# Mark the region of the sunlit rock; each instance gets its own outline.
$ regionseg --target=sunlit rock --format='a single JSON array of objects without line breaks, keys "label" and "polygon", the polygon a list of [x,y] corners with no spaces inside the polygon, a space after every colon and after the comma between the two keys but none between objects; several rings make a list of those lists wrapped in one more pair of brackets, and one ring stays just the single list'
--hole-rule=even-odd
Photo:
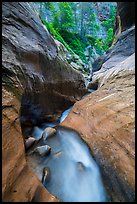
[{"label": "sunlit rock", "polygon": [[25,148],[28,149],[29,148],[35,143],[36,139],[32,137],[29,137],[25,142]]},{"label": "sunlit rock", "polygon": [[[68,116],[60,125],[72,128],[80,133],[82,138],[86,141],[91,150],[94,157],[97,161],[102,171],[103,179],[105,186],[111,201],[120,202],[135,202],[135,55],[133,54],[125,60],[117,65],[116,69],[112,69],[108,70],[104,76],[104,80],[102,80],[103,85],[94,92],[77,103],[73,106],[72,110]],[[78,112],[80,114],[75,114]]]},{"label": "sunlit rock", "polygon": [[42,138],[45,140],[50,137],[56,133],[56,129],[49,127],[45,128],[45,129],[42,135]]},{"label": "sunlit rock", "polygon": [[36,153],[42,156],[46,156],[50,154],[51,150],[51,147],[47,145],[43,145],[43,146],[36,147],[33,151],[32,153]]}]

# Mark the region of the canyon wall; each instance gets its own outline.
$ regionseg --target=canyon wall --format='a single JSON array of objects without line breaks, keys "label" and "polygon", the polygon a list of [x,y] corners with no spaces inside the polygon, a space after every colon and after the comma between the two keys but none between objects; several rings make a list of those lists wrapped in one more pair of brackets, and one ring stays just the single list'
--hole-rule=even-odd
[{"label": "canyon wall", "polygon": [[119,15],[121,20],[121,24],[122,30],[123,31],[135,24],[135,2],[117,2],[117,15]]},{"label": "canyon wall", "polygon": [[[70,127],[79,132],[82,138],[86,141],[90,148],[94,157],[101,168],[104,183],[111,201],[135,201],[135,122],[134,124],[135,117],[135,59],[134,52],[135,40],[134,38],[135,30],[132,19],[129,24],[120,10],[123,31],[119,37],[115,46],[109,54],[100,71],[93,75],[93,82],[96,81],[99,86],[98,90],[76,103],[87,91],[84,84],[84,80],[81,74],[73,69],[60,55],[58,48],[55,42],[34,12],[26,2],[3,2],[2,7],[2,99],[2,185],[3,201],[20,201],[31,202],[42,201],[53,202],[58,200],[47,191],[36,177],[31,171],[27,165],[25,156],[24,141],[21,130],[20,124],[30,126],[36,125],[46,120],[50,121],[54,121],[58,119],[62,111],[72,104],[76,102],[70,114],[62,125]],[[126,2],[123,3],[123,9],[127,10]],[[123,22],[127,22],[126,26]]]},{"label": "canyon wall", "polygon": [[90,148],[93,156],[100,167],[105,187],[109,196],[110,201],[115,202],[135,202],[135,56],[134,54],[129,57],[123,62],[118,64],[114,72],[110,74],[108,72],[108,76],[103,85],[94,92],[80,101],[75,103],[68,117],[64,121],[61,125],[63,126],[72,128],[77,131],[86,142]]},{"label": "canyon wall", "polygon": [[[130,2],[128,10],[128,2],[118,2],[118,12],[120,13],[122,29],[123,32],[119,35],[117,41],[109,53],[104,56],[105,60],[102,59],[102,65],[100,70],[93,73],[92,81],[89,85],[89,89],[95,86],[99,88],[96,91],[75,104],[69,115],[61,125],[72,128],[81,134],[82,137],[90,147],[92,154],[99,165],[101,170],[104,183],[109,196],[109,200],[113,202],[135,202],[135,29],[133,17],[134,15],[134,8],[130,9]],[[130,15],[131,9],[133,13]]]},{"label": "canyon wall", "polygon": [[21,124],[31,124],[35,125],[46,119],[51,120],[57,120],[63,110],[64,110],[81,98],[87,91],[84,84],[84,79],[82,75],[71,67],[67,62],[61,58],[57,45],[47,30],[45,26],[43,26],[40,20],[31,8],[28,3],[22,2],[14,2],[8,3],[4,2],[2,6],[2,59],[3,81],[10,90],[10,87],[21,101]]},{"label": "canyon wall", "polygon": [[2,201],[5,202],[32,202],[30,201],[37,202],[57,202],[58,200],[48,192],[42,184],[29,168],[26,162],[25,153],[24,143],[21,131],[19,117],[20,102],[12,92],[7,90],[3,85],[2,92]]},{"label": "canyon wall", "polygon": [[20,124],[20,122],[23,128],[25,125],[32,126],[46,120],[57,120],[63,110],[81,98],[87,91],[85,87],[83,76],[72,68],[60,55],[57,45],[47,30],[42,24],[40,20],[34,12],[26,2],[3,2],[2,7],[2,88],[2,163],[2,185],[3,201],[17,201],[21,202],[40,201],[46,201],[50,202],[58,200],[46,190],[41,183],[31,171],[26,163],[24,144],[24,139],[22,135]]}]

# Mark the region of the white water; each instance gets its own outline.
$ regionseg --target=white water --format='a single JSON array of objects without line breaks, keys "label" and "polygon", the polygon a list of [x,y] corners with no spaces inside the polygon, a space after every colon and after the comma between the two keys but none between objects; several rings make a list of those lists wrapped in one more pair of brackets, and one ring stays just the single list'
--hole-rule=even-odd
[{"label": "white water", "polygon": [[[106,201],[106,196],[105,192],[98,167],[96,163],[93,159],[87,146],[80,138],[76,132],[68,130],[63,128],[58,130],[56,137],[58,137],[59,143],[59,147],[62,152],[62,156],[56,158],[52,158],[46,165],[51,169],[51,173],[53,172],[55,176],[53,180],[51,175],[51,179],[49,183],[45,184],[45,185],[49,191],[58,197],[61,201],[68,202],[74,201],[75,202],[101,202]],[[81,162],[85,168],[83,169],[78,168],[78,162]],[[57,185],[54,187],[55,180]],[[51,142],[46,141],[49,143]]]},{"label": "white water", "polygon": [[63,112],[60,119],[60,123],[64,121],[68,115],[71,110],[73,106],[71,106],[71,107]]},{"label": "white water", "polygon": [[44,130],[46,127],[50,127],[54,128],[55,126],[59,125],[59,123],[63,122],[66,118],[71,110],[73,106],[70,107],[62,113],[61,117],[60,118],[59,122],[45,123],[43,124],[42,128],[41,128],[37,126],[34,127],[33,132],[33,137],[37,139],[40,139]]},{"label": "white water", "polygon": [[[44,157],[32,155],[28,157],[30,165],[32,169],[41,181],[42,176],[43,168],[48,167],[51,173],[50,178],[48,182],[43,183],[47,189],[61,201],[64,202],[104,202],[107,200],[105,190],[102,181],[100,172],[98,167],[91,154],[87,145],[80,137],[75,131],[62,127],[58,127],[56,135],[46,140],[46,144],[51,147],[51,155]],[[35,126],[33,133],[32,132],[33,137],[37,138],[41,138],[43,132],[46,127],[53,127],[59,124],[55,123],[46,123],[40,128]],[[59,122],[62,122],[66,118],[72,107],[63,112]]]}]

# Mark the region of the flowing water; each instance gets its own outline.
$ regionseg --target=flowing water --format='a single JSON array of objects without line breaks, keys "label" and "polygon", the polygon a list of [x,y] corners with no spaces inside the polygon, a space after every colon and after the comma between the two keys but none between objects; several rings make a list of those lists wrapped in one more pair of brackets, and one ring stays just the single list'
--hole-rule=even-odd
[{"label": "flowing water", "polygon": [[[45,142],[47,144],[51,147],[51,153],[47,156],[42,157],[34,155],[28,156],[28,160],[31,167],[40,180],[42,180],[42,173],[44,167],[48,167],[50,171],[49,177],[48,181],[44,181],[43,184],[48,190],[50,192],[57,197],[60,201],[65,202],[102,202],[106,201],[106,194],[103,185],[99,169],[96,163],[92,157],[91,153],[87,145],[80,137],[76,132],[70,129],[63,127],[59,126],[56,134],[51,137],[47,138]],[[41,137],[43,130],[41,129],[34,129],[34,135],[39,133]],[[61,121],[66,117],[71,108],[63,113]]]},{"label": "flowing water", "polygon": [[46,123],[42,124],[42,126],[41,127],[35,126],[33,130],[33,133],[32,134],[34,138],[39,139],[40,139],[43,132],[46,127],[50,127],[54,128],[55,126],[59,125],[59,123],[63,122],[66,118],[71,110],[73,106],[70,106],[68,109],[63,112],[60,118],[59,122]]}]

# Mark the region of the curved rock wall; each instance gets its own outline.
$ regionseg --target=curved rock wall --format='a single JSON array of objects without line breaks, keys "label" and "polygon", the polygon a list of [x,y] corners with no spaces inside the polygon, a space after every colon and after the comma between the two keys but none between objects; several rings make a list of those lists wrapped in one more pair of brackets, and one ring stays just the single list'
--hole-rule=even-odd
[{"label": "curved rock wall", "polygon": [[[18,98],[22,97],[21,116],[22,114],[21,123],[31,123],[34,125],[39,122],[40,122],[46,118],[54,120],[57,120],[62,111],[81,98],[87,91],[85,87],[83,76],[71,67],[67,62],[62,60],[56,44],[54,40],[31,8],[27,2],[3,2],[2,9],[2,59],[3,77],[3,81],[10,89],[13,85]],[[57,117],[53,118],[53,113]]]},{"label": "curved rock wall", "polygon": [[67,118],[63,121],[64,122],[60,125],[72,128],[77,131],[90,147],[92,154],[99,165],[102,171],[102,176],[110,201],[115,202],[135,202],[135,58],[134,54],[124,61],[124,62],[117,65],[118,71],[117,69],[110,74],[109,75],[103,86],[80,101],[76,102]]},{"label": "curved rock wall", "polygon": [[[93,74],[92,81],[88,87],[91,88],[98,85],[98,89],[96,91],[75,104],[72,109],[69,115],[62,124],[63,126],[70,127],[79,132],[81,136],[88,144],[92,152],[102,171],[102,174],[105,186],[111,201],[120,202],[135,202],[135,27],[134,25],[121,33],[115,45],[107,55],[105,61],[101,67],[101,69]],[[124,26],[127,28],[129,24]]]},{"label": "curved rock wall", "polygon": [[32,202],[30,201],[36,202],[40,201],[43,202],[47,201],[48,202],[59,201],[49,193],[38,179],[32,172],[29,168],[26,162],[25,153],[24,143],[21,131],[19,119],[19,114],[20,102],[13,93],[7,90],[3,86],[2,91],[2,201],[5,202]]},{"label": "curved rock wall", "polygon": [[[89,86],[91,89],[94,84],[98,83],[98,87],[99,87],[106,83],[107,76],[111,73],[115,72],[116,71],[124,70],[129,68],[129,66],[119,66],[120,64],[125,63],[125,59],[126,61],[128,57],[132,56],[135,52],[135,26],[133,26],[128,29],[122,32],[119,37],[116,43],[113,48],[108,54],[104,55],[102,61],[104,60],[105,61],[102,65],[100,70],[93,73],[92,80],[92,81],[89,85]],[[131,65],[133,61],[130,61]]]},{"label": "curved rock wall", "polygon": [[96,91],[75,104],[72,109],[68,117],[63,121],[62,126],[70,127],[79,132],[82,138],[86,141],[102,171],[102,176],[111,202],[135,202],[135,28],[132,16],[134,16],[134,9],[130,9],[130,2],[119,2],[118,10],[123,7],[123,11],[119,10],[122,23],[122,29],[123,31],[120,35],[116,43],[111,50],[101,59],[103,63],[100,70],[93,73],[92,80],[88,87],[91,88],[98,85],[98,89]]},{"label": "curved rock wall", "polygon": [[[62,111],[71,104],[80,99],[87,91],[84,84],[84,80],[81,74],[70,67],[68,63],[61,58],[54,40],[50,35],[39,19],[26,2],[3,2],[2,7],[2,84],[3,88],[2,93],[2,169],[2,185],[3,201],[33,202],[40,201],[46,202],[59,201],[47,191],[36,177],[27,166],[26,162],[24,144],[20,126],[20,122],[23,124],[34,125],[39,122],[48,118],[50,120],[57,120]],[[52,117],[54,113],[55,118]]]}]

